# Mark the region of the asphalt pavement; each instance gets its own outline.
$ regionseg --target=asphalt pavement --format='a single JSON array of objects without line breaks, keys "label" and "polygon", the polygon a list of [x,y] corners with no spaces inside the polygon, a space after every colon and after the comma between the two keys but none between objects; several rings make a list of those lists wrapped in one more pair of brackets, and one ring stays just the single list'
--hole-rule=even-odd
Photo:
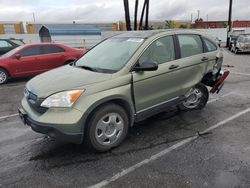
[{"label": "asphalt pavement", "polygon": [[91,187],[95,188],[102,187],[176,187],[250,187],[250,54],[243,54],[235,55],[224,49],[224,68],[229,69],[231,73],[222,90],[219,94],[211,95],[207,107],[200,111],[180,112],[174,108],[137,124],[129,130],[128,136],[121,146],[106,153],[94,153],[81,145],[60,143],[40,134],[34,132],[28,127],[23,125],[17,114],[17,108],[23,95],[23,88],[28,79],[15,80],[5,85],[0,87],[0,187]]}]

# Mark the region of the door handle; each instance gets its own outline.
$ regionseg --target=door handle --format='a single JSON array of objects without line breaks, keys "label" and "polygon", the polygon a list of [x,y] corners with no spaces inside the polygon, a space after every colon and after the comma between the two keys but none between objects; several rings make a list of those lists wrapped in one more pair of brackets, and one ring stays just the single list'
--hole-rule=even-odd
[{"label": "door handle", "polygon": [[179,67],[179,65],[171,65],[169,68],[170,70],[175,69]]},{"label": "door handle", "polygon": [[204,57],[200,60],[203,61],[207,61],[209,59],[206,57]]}]

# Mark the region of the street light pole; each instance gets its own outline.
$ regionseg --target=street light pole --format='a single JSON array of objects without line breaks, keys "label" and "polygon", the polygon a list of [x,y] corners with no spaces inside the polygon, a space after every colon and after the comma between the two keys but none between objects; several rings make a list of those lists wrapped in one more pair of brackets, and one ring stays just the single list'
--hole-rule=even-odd
[{"label": "street light pole", "polygon": [[33,19],[34,24],[36,22],[35,17],[35,13],[34,12],[32,13]]},{"label": "street light pole", "polygon": [[228,24],[227,38],[227,42],[226,47],[229,47],[230,38],[229,33],[231,32],[232,26],[232,19],[231,21],[232,17],[232,6],[233,0],[229,0],[229,9]]}]

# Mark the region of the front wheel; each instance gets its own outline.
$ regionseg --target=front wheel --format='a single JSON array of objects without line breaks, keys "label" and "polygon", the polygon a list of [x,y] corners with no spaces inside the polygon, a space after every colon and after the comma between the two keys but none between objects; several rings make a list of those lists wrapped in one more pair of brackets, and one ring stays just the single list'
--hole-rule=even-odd
[{"label": "front wheel", "polygon": [[109,150],[119,145],[125,138],[127,134],[129,125],[129,121],[128,116],[126,112],[121,106],[114,104],[108,104],[106,105],[101,107],[96,111],[94,112],[92,116],[88,122],[86,134],[87,140],[87,145],[91,148],[99,152],[104,152]]},{"label": "front wheel", "polygon": [[181,103],[178,107],[182,110],[190,110],[201,109],[205,107],[207,103],[209,97],[209,93],[208,90],[205,85],[200,83],[201,84],[197,84],[193,89],[191,93],[186,99],[186,100]]},{"label": "front wheel", "polygon": [[0,85],[3,84],[5,84],[8,80],[8,74],[5,70],[0,68]]}]

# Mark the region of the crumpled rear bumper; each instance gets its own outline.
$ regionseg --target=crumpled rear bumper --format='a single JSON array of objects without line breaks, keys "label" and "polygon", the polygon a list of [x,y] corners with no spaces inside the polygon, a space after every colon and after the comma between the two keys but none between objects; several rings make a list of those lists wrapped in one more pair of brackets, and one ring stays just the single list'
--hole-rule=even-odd
[{"label": "crumpled rear bumper", "polygon": [[221,70],[220,72],[217,80],[210,91],[210,93],[219,93],[223,86],[226,79],[230,73],[231,72],[227,70],[223,71]]}]

